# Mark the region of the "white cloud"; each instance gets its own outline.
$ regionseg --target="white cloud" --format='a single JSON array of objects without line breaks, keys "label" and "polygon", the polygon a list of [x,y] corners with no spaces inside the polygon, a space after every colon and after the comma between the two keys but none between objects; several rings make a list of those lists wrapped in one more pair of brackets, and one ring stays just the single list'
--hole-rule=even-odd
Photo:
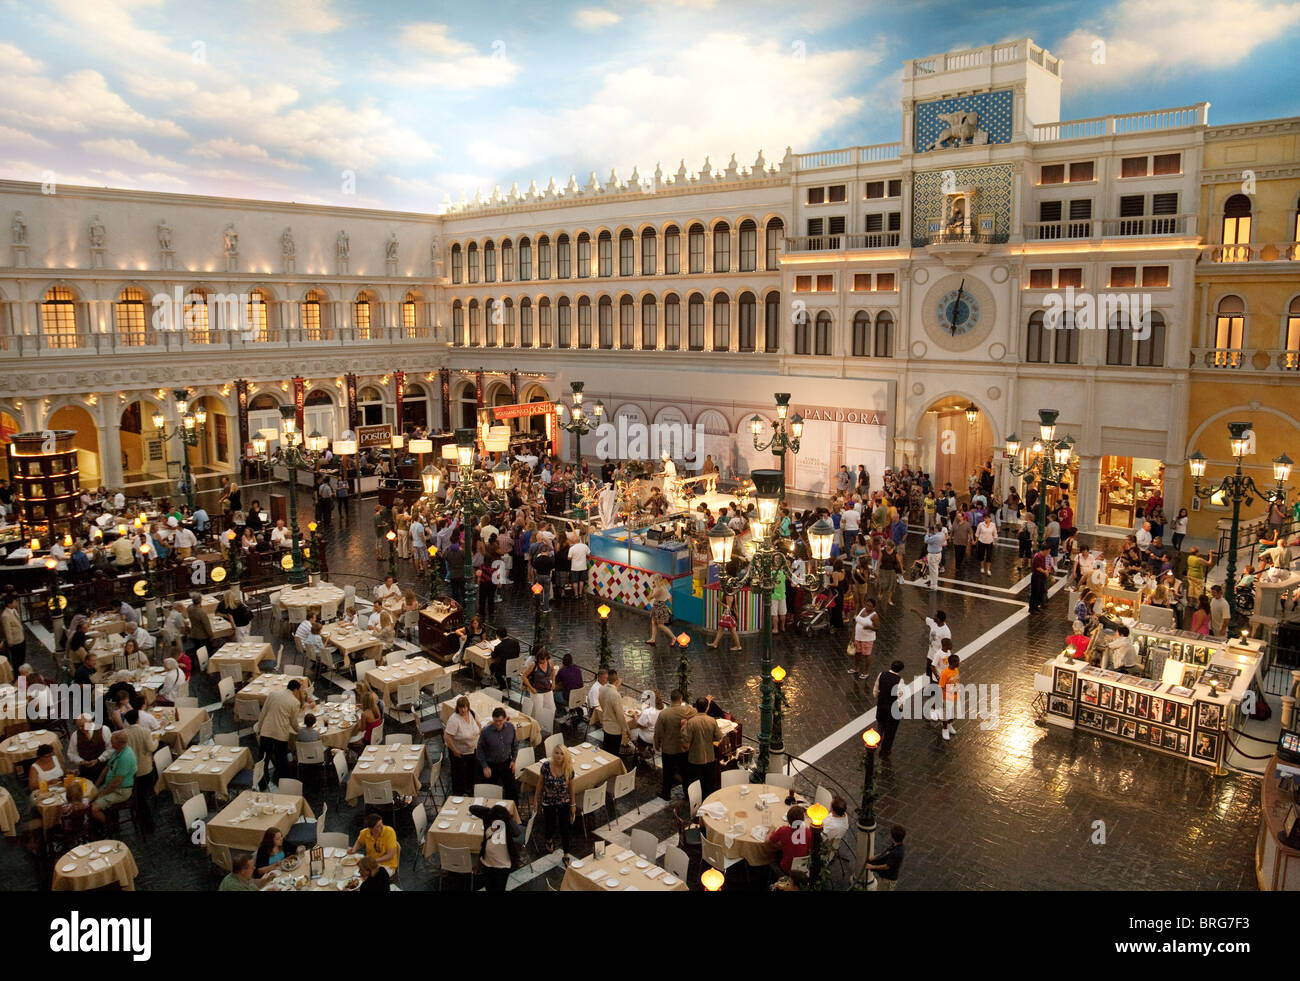
[{"label": "white cloud", "polygon": [[399,63],[381,63],[370,74],[375,80],[403,88],[432,88],[458,90],[501,87],[510,83],[520,71],[520,66],[508,56],[505,40],[494,40],[489,53],[484,53],[470,43],[452,37],[446,24],[423,22],[407,25],[401,29],[402,45],[414,53],[413,57]]},{"label": "white cloud", "polygon": [[6,126],[0,125],[0,145],[4,145],[8,149],[15,149],[19,147],[29,148],[52,149],[53,144],[25,131]]},{"label": "white cloud", "polygon": [[82,147],[93,154],[109,156],[147,166],[169,169],[181,169],[184,165],[153,153],[140,146],[135,140],[118,138],[105,138],[82,141]]},{"label": "white cloud", "polygon": [[[1066,84],[1086,88],[1104,88],[1148,80],[1159,81],[1192,68],[1219,70],[1239,64],[1259,47],[1300,30],[1300,3],[1254,0],[1123,0],[1098,14],[1095,23],[1072,32],[1053,48],[1065,61],[1063,74]],[[1094,61],[1096,52],[1101,52],[1105,60]]]},{"label": "white cloud", "polygon": [[198,156],[215,159],[226,159],[231,158],[247,160],[256,163],[261,163],[289,170],[304,170],[309,169],[303,164],[271,156],[265,149],[255,144],[243,143],[231,138],[222,138],[207,141],[192,148],[189,152]]},{"label": "white cloud", "polygon": [[598,8],[584,8],[576,11],[573,18],[574,25],[583,30],[592,31],[618,24],[622,18],[612,11]]},{"label": "white cloud", "polygon": [[91,69],[81,69],[56,79],[42,73],[38,62],[25,57],[6,63],[0,50],[0,90],[5,94],[0,106],[0,117],[34,128],[70,132],[85,132],[93,126],[97,130],[142,132],[166,136],[185,136],[184,131],[172,121],[146,115],[136,110],[110,88],[103,75]]},{"label": "white cloud", "polygon": [[159,186],[157,185],[180,187],[187,187],[189,182],[174,175],[157,172],[146,172],[139,174],[138,179],[140,183],[150,186]]},{"label": "white cloud", "polygon": [[283,0],[273,8],[276,19],[284,23],[290,31],[298,31],[316,34],[331,33],[343,26],[343,20],[327,0]]}]

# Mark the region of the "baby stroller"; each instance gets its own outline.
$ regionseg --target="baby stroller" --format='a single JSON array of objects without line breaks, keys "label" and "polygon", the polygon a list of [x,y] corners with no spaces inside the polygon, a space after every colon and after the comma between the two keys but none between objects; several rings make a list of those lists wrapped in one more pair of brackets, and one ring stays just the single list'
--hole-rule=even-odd
[{"label": "baby stroller", "polygon": [[1236,610],[1238,614],[1249,615],[1253,613],[1255,606],[1255,596],[1253,586],[1239,586],[1235,591],[1235,600]]},{"label": "baby stroller", "polygon": [[812,600],[801,609],[795,624],[796,629],[808,634],[829,628],[829,610],[835,602],[835,594],[829,590],[823,590],[813,596]]}]

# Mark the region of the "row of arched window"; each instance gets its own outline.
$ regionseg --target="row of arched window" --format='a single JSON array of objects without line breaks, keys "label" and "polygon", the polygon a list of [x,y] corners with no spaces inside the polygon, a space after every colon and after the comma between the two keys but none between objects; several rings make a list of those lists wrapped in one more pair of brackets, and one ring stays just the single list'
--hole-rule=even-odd
[{"label": "row of arched window", "polygon": [[[1164,367],[1165,353],[1166,321],[1162,313],[1153,310],[1143,318],[1131,317],[1126,311],[1116,311],[1109,316],[1105,338],[1105,365],[1113,366]],[[1083,332],[1077,325],[1074,314],[1065,311],[1058,321],[1042,309],[1031,313],[1028,319],[1024,353],[1026,363],[1076,365],[1080,363],[1080,339]]]},{"label": "row of arched window", "polygon": [[[459,346],[621,350],[758,351],[773,353],[782,351],[782,310],[779,290],[763,294],[761,317],[757,295],[746,290],[735,299],[733,324],[733,301],[725,292],[707,300],[703,294],[644,296],[639,302],[631,296],[590,298],[550,297],[512,299],[454,300],[452,304],[452,343]],[[888,310],[875,313],[859,311],[853,316],[851,352],[856,357],[893,357],[894,317]],[[792,317],[792,350],[795,355],[836,355],[832,313],[824,310],[811,315],[803,308]]]},{"label": "row of arched window", "polygon": [[451,283],[485,283],[540,280],[740,272],[778,269],[784,227],[781,218],[770,218],[761,229],[756,221],[747,218],[734,227],[720,218],[707,227],[699,221],[688,225],[684,233],[678,224],[667,224],[663,229],[645,228],[638,234],[631,229],[588,233],[529,236],[451,244]]}]

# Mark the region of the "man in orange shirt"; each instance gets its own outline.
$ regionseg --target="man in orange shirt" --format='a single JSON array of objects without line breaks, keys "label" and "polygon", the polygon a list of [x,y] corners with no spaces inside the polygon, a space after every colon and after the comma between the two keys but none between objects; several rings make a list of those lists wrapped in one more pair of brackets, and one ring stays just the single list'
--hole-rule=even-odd
[{"label": "man in orange shirt", "polygon": [[951,654],[948,658],[946,667],[941,671],[939,679],[939,687],[943,694],[944,704],[944,718],[941,733],[944,740],[949,740],[954,729],[953,722],[956,716],[957,701],[959,688],[959,671],[960,659],[957,654]]}]

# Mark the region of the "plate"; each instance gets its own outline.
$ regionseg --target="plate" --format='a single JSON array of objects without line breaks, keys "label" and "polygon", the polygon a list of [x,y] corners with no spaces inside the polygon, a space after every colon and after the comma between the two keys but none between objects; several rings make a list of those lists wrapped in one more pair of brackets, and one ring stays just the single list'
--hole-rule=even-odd
[{"label": "plate", "polygon": [[592,764],[584,763],[579,766],[583,770],[589,770],[592,768]]},{"label": "plate", "polygon": [[77,867],[75,863],[71,863],[73,864],[68,864],[61,867],[61,871],[65,873],[70,873],[75,871]]},{"label": "plate", "polygon": [[403,771],[412,771],[416,765],[414,763],[408,763],[403,765]]},{"label": "plate", "polygon": [[630,874],[630,868],[626,866],[619,868],[619,875],[626,875]]},{"label": "plate", "polygon": [[613,878],[609,878],[605,883],[606,887],[611,889],[619,887],[619,881]]},{"label": "plate", "polygon": [[331,885],[333,880],[322,878],[317,881],[317,886],[321,888],[325,888]]},{"label": "plate", "polygon": [[452,800],[453,802],[458,804],[463,803],[464,799],[463,797],[453,797]]},{"label": "plate", "polygon": [[451,827],[450,822],[443,821],[438,823],[438,827],[441,829],[446,829]]},{"label": "plate", "polygon": [[650,863],[643,859],[638,859],[635,864],[638,869],[644,869],[648,867]]},{"label": "plate", "polygon": [[114,846],[108,845],[102,845],[97,850],[100,855],[108,854],[114,851]]},{"label": "plate", "polygon": [[357,764],[358,768],[363,769],[369,768],[372,764],[369,762],[361,762]]},{"label": "plate", "polygon": [[570,867],[580,869],[584,867],[585,863],[584,861],[579,859],[575,859],[570,862]]},{"label": "plate", "polygon": [[665,875],[662,880],[665,885],[671,886],[676,884],[678,880],[675,879],[675,877],[669,875]]}]

